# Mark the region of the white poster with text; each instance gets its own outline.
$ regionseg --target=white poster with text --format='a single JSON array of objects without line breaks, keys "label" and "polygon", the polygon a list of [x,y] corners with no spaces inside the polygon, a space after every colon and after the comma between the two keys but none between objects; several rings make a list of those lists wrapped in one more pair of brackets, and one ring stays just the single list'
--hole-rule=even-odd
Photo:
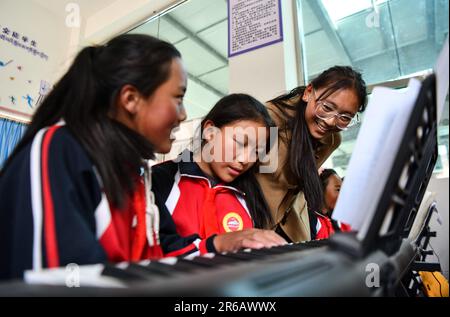
[{"label": "white poster with text", "polygon": [[282,41],[283,37],[281,9],[281,0],[228,0],[228,32],[229,36],[228,47],[228,53],[229,57],[237,55]]}]

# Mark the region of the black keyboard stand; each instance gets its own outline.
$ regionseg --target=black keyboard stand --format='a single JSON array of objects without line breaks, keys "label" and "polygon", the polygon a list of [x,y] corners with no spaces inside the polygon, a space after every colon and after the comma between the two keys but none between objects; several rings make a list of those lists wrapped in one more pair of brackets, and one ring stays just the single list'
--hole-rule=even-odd
[{"label": "black keyboard stand", "polygon": [[431,272],[441,272],[441,266],[439,262],[427,262],[427,257],[433,255],[434,251],[430,245],[430,240],[436,236],[436,232],[431,230],[430,225],[430,221],[434,212],[437,211],[436,204],[434,203],[429,206],[426,219],[424,223],[423,229],[420,233],[415,243],[416,243],[418,249],[415,257],[404,277],[403,277],[397,293],[398,296],[413,297],[424,296],[422,289],[423,285],[420,276],[418,272],[422,271]]},{"label": "black keyboard stand", "polygon": [[[364,252],[370,252],[377,249],[382,249],[388,254],[393,254],[398,250],[403,238],[408,236],[434,168],[438,156],[437,143],[436,88],[436,79],[434,73],[423,81],[422,87],[411,114],[393,165],[387,182],[378,203],[374,218],[369,228],[367,235],[362,243]],[[380,229],[389,211],[393,217],[387,233],[380,235]]]}]

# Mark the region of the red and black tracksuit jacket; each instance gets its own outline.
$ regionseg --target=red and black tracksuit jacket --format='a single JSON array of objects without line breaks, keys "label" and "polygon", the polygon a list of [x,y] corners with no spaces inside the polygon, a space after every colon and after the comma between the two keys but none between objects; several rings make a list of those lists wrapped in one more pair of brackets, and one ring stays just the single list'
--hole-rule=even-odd
[{"label": "red and black tracksuit jacket", "polygon": [[[192,159],[192,153],[186,150],[174,161],[168,161],[152,167],[153,183],[153,189],[159,209],[161,214],[167,214],[171,216],[173,222],[169,225],[166,223],[161,225],[161,242],[175,231],[179,235],[173,238],[172,243],[162,243],[165,255],[176,255],[198,251],[199,253],[214,252],[213,239],[216,234],[240,230],[253,227],[253,222],[244,199],[244,194],[237,189],[226,184],[218,183],[204,174],[196,163]],[[186,242],[183,238],[179,237],[189,237]],[[168,219],[166,215],[162,219]],[[167,232],[168,228],[172,232]],[[193,242],[192,237],[196,238]]]}]

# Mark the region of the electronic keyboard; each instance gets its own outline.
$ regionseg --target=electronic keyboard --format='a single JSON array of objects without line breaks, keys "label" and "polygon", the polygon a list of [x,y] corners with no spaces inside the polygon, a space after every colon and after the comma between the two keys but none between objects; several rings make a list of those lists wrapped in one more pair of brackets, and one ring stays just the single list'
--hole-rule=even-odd
[{"label": "electronic keyboard", "polygon": [[[381,251],[373,253],[362,259],[357,259],[341,250],[336,250],[328,240],[321,240],[257,250],[246,249],[235,253],[209,254],[202,256],[191,255],[183,258],[166,258],[155,261],[148,260],[134,263],[102,264],[70,267],[44,270],[40,272],[26,272],[25,277],[26,283],[17,281],[0,284],[0,296],[86,296],[255,296],[259,297],[270,296],[376,296],[385,295],[386,285],[399,279],[399,265],[393,265],[392,260]],[[367,280],[375,263],[379,268],[381,285],[368,285]],[[409,242],[404,249],[401,263],[407,263],[410,258],[414,258],[415,254]]]}]

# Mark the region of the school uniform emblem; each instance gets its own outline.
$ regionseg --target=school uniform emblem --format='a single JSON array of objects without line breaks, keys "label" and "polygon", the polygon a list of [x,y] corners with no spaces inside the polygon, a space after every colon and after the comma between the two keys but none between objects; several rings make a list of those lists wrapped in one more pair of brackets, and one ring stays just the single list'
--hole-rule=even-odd
[{"label": "school uniform emblem", "polygon": [[239,231],[243,229],[243,221],[242,217],[238,214],[234,212],[230,212],[224,216],[222,224],[226,232],[230,232]]}]

